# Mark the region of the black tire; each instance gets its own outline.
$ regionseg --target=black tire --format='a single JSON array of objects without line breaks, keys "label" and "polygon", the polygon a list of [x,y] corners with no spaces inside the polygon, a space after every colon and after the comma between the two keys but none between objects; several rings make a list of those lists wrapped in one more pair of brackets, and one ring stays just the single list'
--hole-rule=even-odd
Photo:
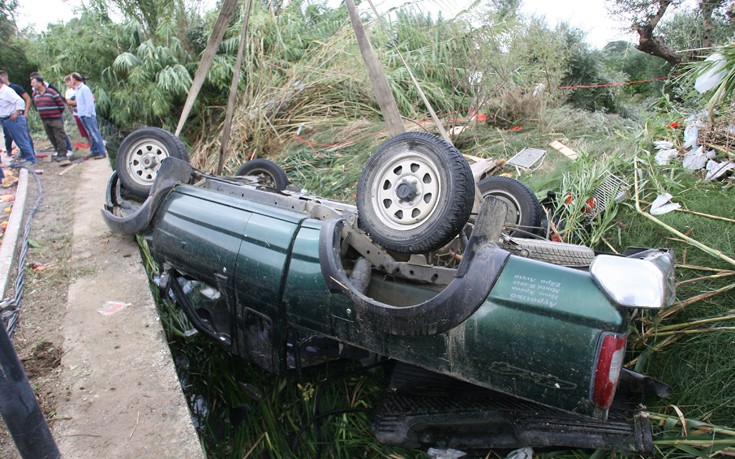
[{"label": "black tire", "polygon": [[188,154],[185,144],[178,138],[166,130],[154,127],[144,127],[134,131],[123,140],[118,150],[116,161],[116,169],[122,186],[132,195],[145,199],[148,195],[163,160],[169,156],[189,162]]},{"label": "black tire", "polygon": [[543,213],[540,203],[532,191],[524,184],[511,178],[498,176],[493,176],[482,179],[477,183],[478,189],[484,197],[490,195],[499,199],[508,206],[505,227],[509,229],[509,235],[516,237],[532,237],[538,233]]},{"label": "black tire", "polygon": [[458,234],[469,218],[474,202],[474,182],[470,168],[461,153],[451,144],[438,137],[423,132],[408,132],[387,140],[369,158],[358,181],[357,204],[359,226],[368,233],[374,242],[386,249],[401,253],[426,253],[444,246]]},{"label": "black tire", "polygon": [[286,189],[290,182],[284,170],[274,162],[266,159],[253,159],[240,166],[236,172],[235,176],[257,176],[261,185],[276,189],[282,191]]}]

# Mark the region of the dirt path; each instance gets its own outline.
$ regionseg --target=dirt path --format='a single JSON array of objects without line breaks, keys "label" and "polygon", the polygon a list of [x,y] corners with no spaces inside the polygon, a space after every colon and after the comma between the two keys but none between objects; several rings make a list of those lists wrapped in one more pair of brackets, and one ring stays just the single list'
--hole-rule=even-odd
[{"label": "dirt path", "polygon": [[[31,237],[35,248],[29,251],[27,277],[19,324],[13,341],[40,401],[60,450],[65,458],[131,457],[201,457],[202,453],[181,394],[141,262],[137,247],[131,237],[111,235],[100,216],[106,183],[111,171],[108,161],[88,161],[66,170],[53,163],[43,163],[44,200],[32,224]],[[18,454],[7,434],[0,434],[0,458],[16,458]],[[99,312],[108,302],[120,302],[125,308],[111,315]],[[27,208],[35,201],[36,187],[31,178]]]}]

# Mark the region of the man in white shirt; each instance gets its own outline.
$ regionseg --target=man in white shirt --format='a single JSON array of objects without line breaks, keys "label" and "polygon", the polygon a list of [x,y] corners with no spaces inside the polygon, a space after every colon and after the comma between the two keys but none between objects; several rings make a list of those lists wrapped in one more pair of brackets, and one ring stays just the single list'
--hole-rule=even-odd
[{"label": "man in white shirt", "polygon": [[25,108],[25,102],[14,90],[0,80],[0,124],[8,130],[20,150],[19,161],[14,162],[13,167],[18,167],[24,165],[35,165],[37,161],[31,143],[27,121],[24,114]]}]

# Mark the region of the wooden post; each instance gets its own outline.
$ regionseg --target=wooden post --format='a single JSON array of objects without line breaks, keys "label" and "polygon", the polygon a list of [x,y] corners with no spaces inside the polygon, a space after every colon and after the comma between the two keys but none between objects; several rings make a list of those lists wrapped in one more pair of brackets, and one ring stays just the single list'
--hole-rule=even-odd
[{"label": "wooden post", "polygon": [[179,136],[206,77],[223,37],[223,36],[240,0],[224,0],[222,6],[221,10],[198,67],[183,110],[179,120],[175,135]]},{"label": "wooden post", "polygon": [[394,136],[405,132],[404,126],[394,98],[388,85],[382,66],[377,58],[363,27],[356,9],[355,5],[352,0],[345,0],[346,5],[353,27],[363,59],[366,65],[369,77],[373,86],[380,109],[388,128],[389,133]]},{"label": "wooden post", "polygon": [[225,156],[230,139],[234,106],[237,99],[238,91],[238,84],[240,79],[243,56],[248,30],[248,25],[252,4],[252,0],[247,0],[238,50],[230,90],[221,140],[220,153],[216,174],[220,175],[223,168]]}]

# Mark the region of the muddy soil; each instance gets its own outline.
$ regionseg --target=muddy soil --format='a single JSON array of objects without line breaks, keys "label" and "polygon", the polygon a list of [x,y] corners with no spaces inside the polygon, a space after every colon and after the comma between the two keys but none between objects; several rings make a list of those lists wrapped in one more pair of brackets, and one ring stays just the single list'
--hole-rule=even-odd
[{"label": "muddy soil", "polygon": [[[61,328],[67,303],[68,285],[76,274],[70,263],[71,249],[71,232],[75,191],[79,182],[83,165],[63,168],[56,163],[39,162],[35,169],[43,172],[37,176],[43,188],[39,188],[33,176],[29,176],[28,193],[26,204],[26,214],[33,207],[40,192],[43,197],[31,224],[30,240],[25,273],[25,284],[18,323],[13,337],[13,343],[46,418],[53,424],[58,398],[64,391],[59,385],[61,370],[60,365],[63,352],[63,336]],[[20,457],[0,417],[0,459],[14,459]],[[10,273],[8,297],[13,295],[12,285],[17,275],[17,267]],[[48,145],[37,141],[37,150],[47,154]],[[85,150],[79,150],[78,155],[86,155]]]}]

